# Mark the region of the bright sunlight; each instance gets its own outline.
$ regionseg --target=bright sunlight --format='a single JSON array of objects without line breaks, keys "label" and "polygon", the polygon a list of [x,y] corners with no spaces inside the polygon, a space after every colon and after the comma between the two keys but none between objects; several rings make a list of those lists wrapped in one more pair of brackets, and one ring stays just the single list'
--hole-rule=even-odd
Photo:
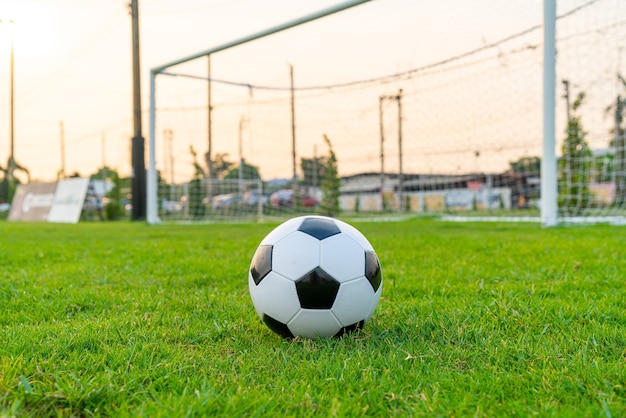
[{"label": "bright sunlight", "polygon": [[0,6],[0,19],[2,23],[0,27],[0,41],[3,50],[9,47],[12,38],[14,47],[16,59],[22,58],[41,58],[53,56],[59,48],[62,28],[58,25],[60,12],[49,6],[41,7],[35,7],[21,4],[17,2],[10,2]]}]

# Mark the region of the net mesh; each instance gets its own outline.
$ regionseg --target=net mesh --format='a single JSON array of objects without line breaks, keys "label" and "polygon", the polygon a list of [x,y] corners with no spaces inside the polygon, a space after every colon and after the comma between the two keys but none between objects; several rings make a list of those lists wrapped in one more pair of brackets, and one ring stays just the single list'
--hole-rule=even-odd
[{"label": "net mesh", "polygon": [[[160,174],[159,201],[177,205],[196,190],[207,208],[199,218],[214,219],[213,201],[235,194],[233,207],[244,207],[243,194],[253,189],[260,197],[254,215],[315,211],[354,213],[398,212],[538,215],[542,135],[542,96],[543,56],[541,7],[527,1],[442,3],[426,8],[412,1],[391,0],[369,3],[329,17],[168,69],[158,77],[156,131],[157,168]],[[619,70],[626,36],[626,3],[618,0],[572,1],[557,3],[557,107],[556,111],[559,202],[560,217],[624,216],[624,130],[622,118],[626,86]],[[184,189],[193,181],[205,184],[201,187]],[[171,213],[161,210],[162,219],[173,219]],[[338,189],[335,204],[332,200],[334,184]],[[233,209],[232,216],[250,215]],[[212,109],[209,124],[209,85]],[[181,192],[167,198],[172,188]],[[337,164],[330,164],[331,152]],[[175,219],[187,216],[183,210]]]}]

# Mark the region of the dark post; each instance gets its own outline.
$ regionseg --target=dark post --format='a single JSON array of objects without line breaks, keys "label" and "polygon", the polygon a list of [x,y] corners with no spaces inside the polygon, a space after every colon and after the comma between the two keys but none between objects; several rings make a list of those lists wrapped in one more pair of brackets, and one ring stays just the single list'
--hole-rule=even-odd
[{"label": "dark post", "polygon": [[132,167],[132,180],[131,184],[132,198],[132,207],[131,220],[143,220],[146,216],[146,180],[145,157],[145,142],[142,135],[141,118],[140,64],[139,43],[139,31],[138,0],[131,0],[132,32],[133,90],[133,117],[134,135],[132,139],[131,159]]}]

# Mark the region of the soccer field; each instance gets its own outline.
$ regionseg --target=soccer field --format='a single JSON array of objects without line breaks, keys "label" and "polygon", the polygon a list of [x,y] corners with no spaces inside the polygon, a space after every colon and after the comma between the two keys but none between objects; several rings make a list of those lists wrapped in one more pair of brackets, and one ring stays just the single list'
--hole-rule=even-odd
[{"label": "soccer field", "polygon": [[597,225],[541,229],[537,224],[453,223],[416,219],[398,222],[354,222],[376,249],[383,269],[383,294],[374,317],[364,330],[339,339],[285,341],[268,329],[255,314],[248,292],[247,271],[257,245],[276,223],[148,226],[142,223],[83,223],[76,225],[31,224],[0,222],[0,416],[420,416],[626,416],[626,228]]}]

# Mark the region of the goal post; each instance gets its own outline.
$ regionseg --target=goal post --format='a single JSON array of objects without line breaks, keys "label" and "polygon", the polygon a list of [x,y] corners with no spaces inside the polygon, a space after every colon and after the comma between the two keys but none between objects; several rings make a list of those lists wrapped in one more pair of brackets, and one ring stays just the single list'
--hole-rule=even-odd
[{"label": "goal post", "polygon": [[556,0],[544,0],[543,25],[544,52],[543,71],[544,75],[543,84],[543,153],[541,163],[541,222],[544,227],[551,227],[557,225],[558,221],[557,190],[557,180],[555,124],[556,92]]}]

